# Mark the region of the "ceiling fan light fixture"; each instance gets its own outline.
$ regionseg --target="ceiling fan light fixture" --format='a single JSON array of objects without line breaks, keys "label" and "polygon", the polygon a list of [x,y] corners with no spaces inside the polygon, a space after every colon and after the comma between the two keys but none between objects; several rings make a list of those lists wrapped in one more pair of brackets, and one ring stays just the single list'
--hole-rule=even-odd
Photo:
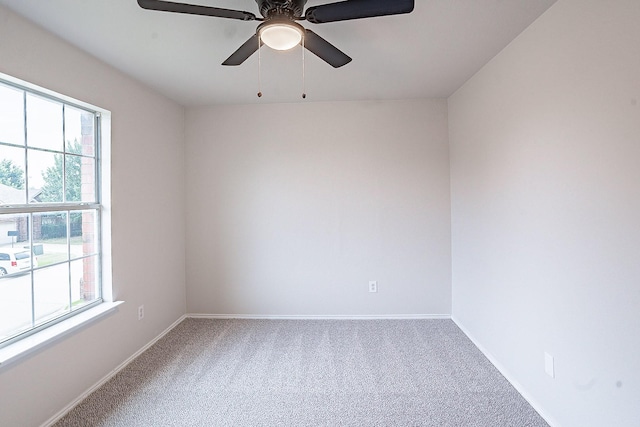
[{"label": "ceiling fan light fixture", "polygon": [[303,27],[294,22],[287,22],[278,21],[274,22],[266,22],[258,27],[258,34],[262,42],[273,49],[282,51],[291,49],[300,43],[303,37],[304,31]]},{"label": "ceiling fan light fixture", "polygon": [[245,11],[185,3],[163,0],[137,0],[139,6],[144,9],[185,14],[198,15],[246,21],[262,21],[256,32],[221,64],[225,66],[239,66],[264,44],[276,50],[288,50],[301,43],[303,52],[307,50],[336,69],[350,63],[351,58],[313,31],[304,28],[295,21],[306,21],[313,24],[318,24],[394,15],[405,14],[413,11],[415,0],[344,0],[312,6],[304,10],[308,0],[255,0],[263,18],[259,18],[255,14]]}]

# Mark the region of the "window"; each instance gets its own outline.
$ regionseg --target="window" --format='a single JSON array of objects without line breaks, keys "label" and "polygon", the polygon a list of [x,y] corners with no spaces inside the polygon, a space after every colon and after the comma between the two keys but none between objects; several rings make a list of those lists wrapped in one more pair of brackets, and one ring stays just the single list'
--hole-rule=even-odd
[{"label": "window", "polygon": [[0,76],[0,348],[79,313],[102,302],[101,265],[101,205],[100,182],[101,178],[100,143],[101,112],[82,103]]}]

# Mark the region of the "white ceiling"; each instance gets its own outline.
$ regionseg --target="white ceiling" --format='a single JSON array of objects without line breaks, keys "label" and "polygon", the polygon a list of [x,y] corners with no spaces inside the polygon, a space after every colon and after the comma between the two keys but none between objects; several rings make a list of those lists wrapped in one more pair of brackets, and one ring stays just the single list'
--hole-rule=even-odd
[{"label": "white ceiling", "polygon": [[[264,102],[301,102],[302,84],[302,48],[280,54],[263,47],[261,74],[263,98],[258,99],[258,54],[254,55],[239,67],[226,67],[219,65],[254,33],[258,23],[144,10],[133,0],[0,0],[3,5],[186,106]],[[307,22],[303,24],[351,56],[354,60],[342,68],[334,69],[310,53],[306,55],[306,91],[308,101],[427,98],[448,97],[556,1],[554,0],[417,0],[412,14],[314,25]],[[188,0],[182,2],[249,11],[259,16],[255,0]],[[329,3],[334,0],[309,0],[307,6]]]}]

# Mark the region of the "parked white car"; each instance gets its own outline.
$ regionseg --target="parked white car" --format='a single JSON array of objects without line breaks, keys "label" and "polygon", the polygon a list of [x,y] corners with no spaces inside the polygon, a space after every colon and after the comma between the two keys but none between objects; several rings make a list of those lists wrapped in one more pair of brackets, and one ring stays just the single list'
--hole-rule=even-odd
[{"label": "parked white car", "polygon": [[[31,267],[32,258],[29,250],[27,249],[0,248],[0,276],[16,273],[27,270]],[[38,267],[37,258],[33,256],[33,267]]]}]

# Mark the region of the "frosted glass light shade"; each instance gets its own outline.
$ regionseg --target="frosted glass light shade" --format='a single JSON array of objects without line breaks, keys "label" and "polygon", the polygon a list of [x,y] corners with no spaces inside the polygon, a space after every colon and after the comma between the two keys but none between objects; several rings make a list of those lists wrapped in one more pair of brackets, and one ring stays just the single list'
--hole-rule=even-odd
[{"label": "frosted glass light shade", "polygon": [[294,47],[300,43],[302,39],[302,32],[296,26],[284,24],[275,23],[271,25],[267,25],[260,29],[259,35],[263,43],[275,50],[288,50]]}]

